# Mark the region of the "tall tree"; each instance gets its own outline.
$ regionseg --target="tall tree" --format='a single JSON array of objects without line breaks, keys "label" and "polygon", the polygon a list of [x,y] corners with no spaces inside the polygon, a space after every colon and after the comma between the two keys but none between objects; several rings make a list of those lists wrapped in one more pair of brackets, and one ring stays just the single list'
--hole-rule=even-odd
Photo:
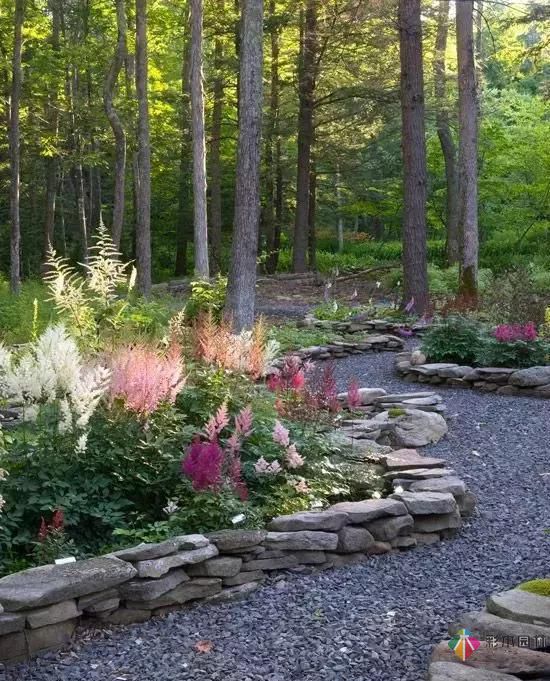
[{"label": "tall tree", "polygon": [[136,227],[135,234],[138,291],[143,295],[148,296],[151,290],[151,236],[150,223],[151,201],[151,158],[148,91],[148,56],[147,33],[147,0],[136,0],[135,4],[136,12],[136,51],[135,62],[136,92],[138,104],[137,142],[138,146],[137,157]]},{"label": "tall tree", "polygon": [[[210,250],[210,267],[212,272],[219,272],[221,268],[222,230],[222,169],[221,146],[224,98],[224,81],[222,69],[224,53],[222,37],[218,29],[214,45],[214,72],[212,117],[211,124],[210,160],[210,213],[209,228]],[[222,20],[225,10],[225,0],[217,0],[217,14]]]},{"label": "tall tree", "polygon": [[21,231],[20,216],[20,111],[22,80],[22,31],[24,19],[25,0],[16,0],[14,16],[14,33],[12,59],[12,77],[10,99],[9,141],[10,181],[10,221],[11,225],[10,240],[10,287],[12,292],[18,294],[20,290],[21,278],[20,251]]},{"label": "tall tree", "polygon": [[209,278],[207,206],[206,155],[204,99],[202,58],[203,44],[203,0],[190,0],[191,35],[190,54],[190,79],[192,130],[193,164],[193,195],[194,217],[194,267],[195,275],[205,278]]},{"label": "tall tree", "polygon": [[307,268],[307,255],[309,224],[309,208],[311,157],[314,132],[314,102],[316,78],[317,30],[317,0],[305,0],[306,4],[305,8],[301,43],[300,48],[298,76],[299,107],[298,120],[298,150],[296,196],[296,206],[293,249],[293,272],[305,272]]},{"label": "tall tree", "polygon": [[429,300],[427,270],[426,199],[426,146],[425,141],[423,63],[422,51],[421,5],[420,0],[399,0],[399,23],[401,78],[402,146],[403,162],[403,215],[402,222],[404,289],[404,303],[412,305],[417,313],[421,314],[426,310]]},{"label": "tall tree", "polygon": [[105,111],[111,127],[115,141],[115,160],[112,223],[111,231],[113,241],[118,249],[120,245],[124,221],[125,203],[126,142],[126,136],[123,124],[113,102],[118,77],[127,57],[127,47],[126,43],[127,27],[125,0],[116,0],[117,31],[118,35],[115,53],[105,80],[103,96]]},{"label": "tall tree", "polygon": [[260,173],[262,118],[263,24],[263,0],[244,0],[242,4],[239,93],[239,127],[236,177],[234,226],[226,312],[236,333],[252,326],[254,319],[257,250],[260,210]]},{"label": "tall tree", "polygon": [[457,3],[456,14],[458,79],[459,114],[459,150],[458,155],[459,177],[459,231],[461,235],[461,253],[459,290],[461,294],[474,301],[477,295],[478,254],[479,248],[477,205],[477,99],[474,51],[473,0],[462,0]]},{"label": "tall tree", "polygon": [[447,261],[451,265],[459,261],[458,208],[458,182],[456,150],[449,122],[449,116],[446,97],[446,54],[449,23],[449,16],[450,4],[449,0],[440,0],[438,7],[434,62],[434,88],[436,112],[436,126],[444,160],[446,184],[446,245]]}]

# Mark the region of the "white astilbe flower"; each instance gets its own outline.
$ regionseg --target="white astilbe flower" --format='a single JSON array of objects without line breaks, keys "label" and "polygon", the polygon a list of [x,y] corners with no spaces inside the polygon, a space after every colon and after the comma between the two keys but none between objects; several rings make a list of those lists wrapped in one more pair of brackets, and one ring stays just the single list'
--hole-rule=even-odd
[{"label": "white astilbe flower", "polygon": [[[0,482],[5,480],[6,476],[7,477],[8,473],[6,470],[0,468]],[[0,512],[2,512],[2,510],[5,504],[5,501],[1,494],[0,497]]]},{"label": "white astilbe flower", "polygon": [[75,450],[76,453],[84,453],[86,450],[88,437],[88,433],[86,432],[85,432],[78,438]]},{"label": "white astilbe flower", "polygon": [[24,419],[28,421],[36,421],[43,405],[56,405],[58,414],[57,429],[62,434],[75,432],[81,436],[76,451],[83,451],[87,440],[81,437],[91,417],[108,386],[110,373],[105,367],[86,367],[75,342],[61,325],[48,328],[33,345],[27,348],[21,356],[10,355],[2,348],[0,352],[0,365],[1,369],[0,396],[18,402],[24,406]]}]

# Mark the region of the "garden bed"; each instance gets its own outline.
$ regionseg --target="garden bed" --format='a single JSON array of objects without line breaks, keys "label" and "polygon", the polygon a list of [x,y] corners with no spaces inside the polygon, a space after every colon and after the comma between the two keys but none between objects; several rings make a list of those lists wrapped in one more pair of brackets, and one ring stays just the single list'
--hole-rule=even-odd
[{"label": "garden bed", "polygon": [[465,484],[444,467],[444,461],[423,457],[410,449],[377,456],[377,462],[394,483],[395,492],[390,498],[338,503],[324,511],[309,511],[274,518],[265,530],[228,529],[207,534],[176,536],[161,542],[140,545],[96,558],[60,565],[47,565],[9,575],[0,580],[0,661],[7,663],[17,662],[46,650],[62,646],[70,641],[77,625],[130,624],[168,613],[191,602],[201,604],[225,602],[246,597],[266,579],[282,570],[290,570],[298,575],[312,570],[332,568],[366,560],[377,554],[411,549],[418,545],[430,544],[452,536],[461,525],[462,517],[472,514],[475,501]]},{"label": "garden bed", "polygon": [[[523,369],[500,367],[474,367],[452,363],[424,363],[424,357],[421,353],[406,352],[397,354],[396,361],[396,371],[408,382],[417,382],[425,384],[472,388],[501,395],[523,396],[545,398],[550,398],[550,366],[535,366]],[[419,357],[420,363],[415,363]]]}]

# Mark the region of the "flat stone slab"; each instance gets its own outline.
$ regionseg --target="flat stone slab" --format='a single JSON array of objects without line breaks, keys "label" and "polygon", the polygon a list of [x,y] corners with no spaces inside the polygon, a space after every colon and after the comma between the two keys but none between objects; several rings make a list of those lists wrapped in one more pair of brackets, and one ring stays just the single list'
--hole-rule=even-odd
[{"label": "flat stone slab", "polygon": [[443,459],[427,457],[422,456],[414,449],[400,449],[394,451],[384,457],[386,467],[390,470],[397,470],[417,468],[425,469],[426,468],[441,468],[446,464]]},{"label": "flat stone slab", "polygon": [[266,547],[284,550],[336,550],[338,542],[338,536],[333,533],[318,531],[301,530],[293,532],[268,532],[265,542]]},{"label": "flat stone slab", "polygon": [[413,492],[445,492],[453,494],[454,497],[463,496],[466,492],[466,485],[463,480],[455,476],[450,476],[448,477],[436,478],[429,480],[414,481],[408,489]]},{"label": "flat stone slab", "polygon": [[281,532],[291,532],[303,530],[318,530],[332,532],[338,532],[347,522],[348,518],[346,513],[330,510],[327,511],[294,513],[295,514],[276,517],[269,523],[268,528],[270,531]]},{"label": "flat stone slab", "polygon": [[408,514],[406,507],[402,502],[391,499],[373,499],[369,500],[354,502],[343,502],[333,505],[329,510],[340,511],[347,513],[350,523],[361,524],[367,522],[386,516],[396,516]]},{"label": "flat stone slab", "polygon": [[76,618],[80,616],[81,612],[77,607],[73,599],[30,611],[26,613],[26,623],[29,628],[35,629]]},{"label": "flat stone slab", "polygon": [[201,598],[205,598],[221,591],[222,585],[221,579],[211,578],[200,578],[191,580],[180,585],[174,589],[153,600],[136,602],[128,601],[126,606],[130,609],[145,610],[154,610],[158,608],[181,604]]},{"label": "flat stone slab", "polygon": [[437,375],[440,370],[452,369],[458,367],[458,364],[454,363],[426,363],[428,364],[417,365],[413,365],[410,370],[411,372],[418,373],[430,376]]},{"label": "flat stone slab", "polygon": [[200,577],[233,577],[239,573],[242,563],[241,557],[221,556],[187,567],[188,575]]},{"label": "flat stone slab", "polygon": [[446,492],[419,492],[406,491],[392,494],[391,497],[403,502],[411,515],[429,515],[453,513],[457,508],[457,504],[453,494]]},{"label": "flat stone slab", "polygon": [[408,515],[401,516],[381,518],[371,522],[366,525],[367,529],[377,541],[389,542],[399,536],[408,534],[412,531],[414,523],[412,516]]},{"label": "flat stone slab", "polygon": [[420,392],[401,393],[386,395],[380,397],[375,400],[376,403],[383,402],[392,402],[399,403],[405,400],[417,399],[432,398],[437,396],[436,392],[430,391],[418,391]]},{"label": "flat stone slab", "polygon": [[517,589],[491,595],[487,600],[487,610],[491,613],[500,617],[526,623],[545,626],[550,625],[550,597],[541,596]]},{"label": "flat stone slab", "polygon": [[422,468],[418,468],[416,469],[409,469],[393,471],[390,471],[384,474],[384,477],[392,478],[400,478],[416,480],[425,480],[446,477],[448,477],[454,473],[453,469],[437,468],[432,469]]},{"label": "flat stone slab", "polygon": [[[518,676],[522,678],[548,678],[550,674],[550,654],[526,648],[511,646],[498,646],[493,647],[482,641],[482,644],[464,664],[471,667]],[[433,650],[431,661],[452,662],[456,660],[455,653],[449,649],[447,641],[443,641]]]},{"label": "flat stone slab", "polygon": [[462,523],[461,517],[457,508],[454,512],[448,514],[420,515],[414,517],[414,532],[429,533],[435,533],[450,529],[456,529],[460,527]]},{"label": "flat stone slab", "polygon": [[120,588],[120,596],[126,600],[139,601],[153,600],[172,590],[182,583],[188,581],[189,577],[183,569],[174,569],[165,576],[157,579],[143,579],[133,580],[124,584]]},{"label": "flat stone slab", "polygon": [[209,541],[205,536],[198,534],[193,535],[186,535],[175,537],[160,543],[143,543],[132,548],[120,550],[110,554],[123,560],[132,562],[136,561],[153,559],[166,556],[181,550],[190,550],[204,547],[208,545]]},{"label": "flat stone slab", "polygon": [[7,611],[16,611],[49,605],[116,586],[131,579],[137,574],[136,569],[128,563],[113,557],[100,557],[62,565],[47,565],[12,574],[0,579],[0,602]]},{"label": "flat stone slab", "polygon": [[229,551],[234,551],[240,549],[248,549],[261,543],[267,535],[267,531],[263,530],[235,530],[229,529],[215,532],[209,534],[208,538],[212,543],[216,545],[220,552]]},{"label": "flat stone slab", "polygon": [[459,629],[466,628],[480,640],[485,640],[489,637],[493,637],[502,642],[507,641],[518,647],[520,637],[529,637],[529,648],[536,648],[545,647],[550,641],[550,628],[507,619],[494,615],[485,610],[465,613],[459,617],[457,621],[450,625],[448,631],[452,637]]},{"label": "flat stone slab", "polygon": [[519,681],[518,677],[492,671],[473,668],[460,663],[448,662],[433,662],[430,666],[428,672],[428,681]]},{"label": "flat stone slab", "polygon": [[0,614],[0,637],[14,632],[22,631],[25,626],[25,619],[24,615],[14,614],[9,613],[9,614],[3,613],[5,614]]},{"label": "flat stone slab", "polygon": [[140,578],[158,578],[165,574],[172,569],[201,562],[218,555],[218,548],[213,544],[208,544],[207,546],[193,550],[185,551],[162,558],[151,560],[136,562],[136,568]]}]

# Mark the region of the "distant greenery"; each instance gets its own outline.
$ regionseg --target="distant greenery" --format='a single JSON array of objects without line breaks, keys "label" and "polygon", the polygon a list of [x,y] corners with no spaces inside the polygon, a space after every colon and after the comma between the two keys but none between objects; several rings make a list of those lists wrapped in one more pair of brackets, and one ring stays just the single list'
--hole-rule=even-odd
[{"label": "distant greenery", "polygon": [[281,347],[281,351],[295,350],[306,347],[326,344],[336,340],[342,340],[341,336],[333,331],[313,328],[304,328],[298,327],[294,324],[287,324],[279,326],[273,326],[269,332],[269,337],[279,342]]}]

